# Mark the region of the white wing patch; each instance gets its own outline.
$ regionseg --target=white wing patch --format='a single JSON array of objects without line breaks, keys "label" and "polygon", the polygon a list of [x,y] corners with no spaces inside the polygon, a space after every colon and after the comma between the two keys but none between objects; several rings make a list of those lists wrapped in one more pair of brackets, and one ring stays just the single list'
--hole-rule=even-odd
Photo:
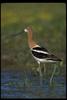
[{"label": "white wing patch", "polygon": [[31,49],[31,50],[36,52],[45,54],[49,54],[50,53],[40,50],[42,51],[38,50]]},{"label": "white wing patch", "polygon": [[36,58],[38,57],[33,56],[36,61],[38,62],[39,61],[43,63],[46,62],[56,62],[56,61],[44,59]]}]

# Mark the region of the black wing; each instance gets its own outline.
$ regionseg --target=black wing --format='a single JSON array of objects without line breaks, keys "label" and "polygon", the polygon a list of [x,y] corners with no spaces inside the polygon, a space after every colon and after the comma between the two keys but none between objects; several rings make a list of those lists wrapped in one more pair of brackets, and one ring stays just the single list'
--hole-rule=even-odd
[{"label": "black wing", "polygon": [[56,56],[52,54],[49,53],[48,50],[42,47],[36,47],[31,50],[33,55],[34,56],[41,59],[51,60],[56,61],[61,61],[61,59],[60,59]]},{"label": "black wing", "polygon": [[34,56],[41,59],[47,58],[48,55],[46,54],[37,52],[32,50],[32,52],[33,56]]},{"label": "black wing", "polygon": [[34,50],[38,50],[48,52],[48,50],[46,48],[42,47],[36,47],[32,49]]},{"label": "black wing", "polygon": [[33,55],[38,58],[43,59],[43,58],[47,58],[48,54],[47,56],[48,52],[48,50],[42,47],[34,47],[36,48],[32,48],[32,50],[31,50]]}]

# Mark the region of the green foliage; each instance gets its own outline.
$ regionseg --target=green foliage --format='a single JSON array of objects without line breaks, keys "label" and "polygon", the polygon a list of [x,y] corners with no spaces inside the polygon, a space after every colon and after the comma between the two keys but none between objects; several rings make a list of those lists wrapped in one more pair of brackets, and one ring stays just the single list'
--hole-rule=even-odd
[{"label": "green foliage", "polygon": [[[63,59],[65,63],[66,47],[66,5],[63,3],[30,3],[4,3],[2,4],[1,5],[1,47],[2,63],[2,67],[7,66],[12,66],[8,68],[10,68],[16,66],[16,68],[24,69],[23,68],[23,67],[30,68],[38,66],[36,62],[35,61],[31,56],[28,45],[27,41],[27,37],[25,33],[23,32],[22,31],[22,35],[19,35],[15,37],[14,37],[11,35],[19,32],[25,28],[29,25],[31,25],[33,29],[33,35],[34,39],[42,45],[42,46],[47,47],[47,49],[55,54],[59,57]],[[9,62],[13,61],[13,64],[10,63]],[[6,63],[6,59],[7,61],[8,63]],[[32,64],[33,62],[34,64],[34,65]],[[5,62],[5,66],[4,64]]]}]

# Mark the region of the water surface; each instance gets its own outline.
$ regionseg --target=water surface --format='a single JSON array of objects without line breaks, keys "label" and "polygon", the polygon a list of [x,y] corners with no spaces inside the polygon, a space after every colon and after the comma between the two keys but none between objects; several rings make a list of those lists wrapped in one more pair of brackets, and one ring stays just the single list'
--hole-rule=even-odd
[{"label": "water surface", "polygon": [[40,82],[40,80],[39,75],[34,76],[32,73],[33,72],[26,72],[26,74],[22,71],[2,71],[1,74],[1,98],[65,98],[66,96],[66,85],[65,78],[61,76],[54,76],[54,80],[51,87],[49,84],[49,78],[45,79],[47,78],[43,78],[42,85],[41,87]]}]

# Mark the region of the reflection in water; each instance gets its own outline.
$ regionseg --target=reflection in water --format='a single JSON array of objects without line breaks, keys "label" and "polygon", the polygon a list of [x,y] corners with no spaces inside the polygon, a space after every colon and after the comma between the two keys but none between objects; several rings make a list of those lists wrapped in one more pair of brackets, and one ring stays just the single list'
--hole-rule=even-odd
[{"label": "reflection in water", "polygon": [[58,76],[60,77],[54,77],[54,81],[51,87],[49,84],[49,79],[47,78],[48,79],[43,79],[43,83],[41,87],[39,81],[39,76],[37,75],[38,76],[34,76],[30,73],[28,72],[25,76],[24,72],[19,72],[19,71],[17,72],[13,71],[15,72],[6,71],[2,71],[1,74],[1,98],[65,98],[66,96],[66,86],[64,77]]}]

